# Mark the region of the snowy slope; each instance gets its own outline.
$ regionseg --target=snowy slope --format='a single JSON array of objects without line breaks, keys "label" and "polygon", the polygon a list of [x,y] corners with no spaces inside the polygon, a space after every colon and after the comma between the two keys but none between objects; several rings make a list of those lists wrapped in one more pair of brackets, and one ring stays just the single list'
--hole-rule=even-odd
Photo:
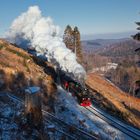
[{"label": "snowy slope", "polygon": [[[69,93],[64,90],[59,86],[58,87],[58,99],[55,105],[56,116],[61,119],[68,123],[73,125],[76,127],[80,128],[89,133],[98,136],[100,139],[105,140],[105,139],[110,140],[130,140],[132,139],[125,134],[114,128],[104,121],[84,108],[78,105],[76,98],[71,95],[71,93]],[[17,138],[24,139],[22,140],[26,139],[27,134],[23,127],[21,130],[21,126],[20,123],[22,119],[24,119],[22,115],[23,110],[23,106],[17,101],[13,99],[11,99],[2,95],[3,96],[0,96],[1,100],[0,101],[0,130],[2,130],[0,134],[0,138],[4,140],[13,140]],[[60,139],[64,133],[60,133],[64,131],[59,124],[58,126],[56,122],[54,122],[54,123],[50,120],[46,118],[47,120],[46,122],[44,118],[45,131],[48,132],[48,135],[56,140]],[[35,139],[33,137],[35,136],[36,132],[32,132],[35,134],[33,134],[31,139]],[[81,135],[81,139],[80,137],[79,140],[84,140]]]},{"label": "snowy slope", "polygon": [[[36,140],[40,139],[40,135],[37,135],[40,133],[35,129],[29,129],[29,128],[26,124],[26,119],[24,116],[24,102],[21,102],[21,100],[15,96],[10,93],[1,93],[0,91],[0,140]],[[51,121],[46,117],[43,120],[44,127],[44,131],[43,135],[44,139],[45,140],[49,138],[49,140],[53,139],[54,140],[59,140],[63,137],[67,138],[66,134],[62,129],[61,131],[61,126],[57,125],[55,122]],[[72,139],[68,137],[68,139],[66,140]]]},{"label": "snowy slope", "polygon": [[78,104],[75,98],[71,96],[71,94],[62,89],[59,85],[58,88],[58,102],[57,100],[55,111],[56,109],[56,115],[60,118],[69,123],[84,129],[92,134],[97,134],[101,139],[118,140],[126,139],[127,140],[131,140],[131,138],[125,134],[114,128],[104,121],[99,118],[95,115],[90,112],[84,108],[78,105]]}]

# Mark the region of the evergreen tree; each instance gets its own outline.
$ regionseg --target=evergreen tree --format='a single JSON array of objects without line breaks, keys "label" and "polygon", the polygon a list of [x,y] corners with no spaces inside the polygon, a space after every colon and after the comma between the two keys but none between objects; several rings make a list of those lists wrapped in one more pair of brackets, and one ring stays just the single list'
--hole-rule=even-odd
[{"label": "evergreen tree", "polygon": [[[134,40],[140,41],[140,32],[138,32],[138,33],[132,36]],[[136,22],[137,26],[138,24],[137,30],[140,30],[140,22]],[[139,53],[140,56],[140,48],[137,48],[135,51]]]},{"label": "evergreen tree", "polygon": [[67,26],[64,32],[63,39],[64,44],[65,42],[66,47],[70,49],[74,52],[73,48],[72,50],[73,46],[72,48],[73,44],[73,31],[70,25],[67,25]]},{"label": "evergreen tree", "polygon": [[[135,96],[140,97],[140,84],[137,83],[140,83],[140,80],[136,80],[138,81],[135,81]],[[131,37],[134,37],[132,38],[138,41],[140,41],[140,32],[139,32]],[[140,22],[136,22],[136,23],[138,26],[137,30],[140,30]],[[140,48],[138,48],[134,51],[138,52],[139,56],[140,54]],[[140,62],[139,61],[139,63],[140,63]]]},{"label": "evergreen tree", "polygon": [[81,63],[82,62],[82,58],[81,45],[80,37],[80,33],[78,29],[78,27],[74,27],[74,29],[73,31],[70,25],[67,25],[65,31],[64,30],[63,40],[67,48],[71,49],[75,54],[76,52],[77,60]]},{"label": "evergreen tree", "polygon": [[74,27],[73,35],[74,41],[75,52],[77,56],[79,62],[81,63],[82,61],[82,55],[81,44],[80,37],[80,33],[78,29],[78,27]]},{"label": "evergreen tree", "polygon": [[[131,37],[133,37],[133,39],[140,41],[140,32],[138,32],[138,33]],[[140,30],[140,22],[136,22],[136,23],[139,27],[138,26],[137,30]]]}]

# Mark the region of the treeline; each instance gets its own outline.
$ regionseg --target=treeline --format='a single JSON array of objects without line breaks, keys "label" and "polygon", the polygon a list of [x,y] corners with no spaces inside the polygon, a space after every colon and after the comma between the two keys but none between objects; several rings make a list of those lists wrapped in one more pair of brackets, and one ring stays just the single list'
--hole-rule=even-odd
[{"label": "treeline", "polygon": [[106,77],[110,80],[116,85],[122,89],[123,91],[128,92],[132,94],[134,93],[134,89],[135,81],[139,80],[140,76],[140,71],[139,67],[136,66],[134,62],[133,64],[130,60],[130,62],[125,60],[126,61],[121,61],[123,62],[119,64],[117,68],[118,69],[112,70],[110,71],[105,74]]},{"label": "treeline", "polygon": [[[113,70],[108,73],[107,74],[106,76],[117,85],[122,89],[127,92],[134,94],[138,97],[140,97],[140,68],[138,64],[139,63],[135,64],[140,61],[138,56],[135,55],[135,54],[137,51],[139,55],[140,54],[140,50],[139,43],[135,41],[130,41],[126,43],[124,43],[119,45],[119,47],[114,47],[110,49],[111,53],[107,52],[105,52],[107,56],[114,56],[121,57],[122,59],[122,60],[118,66],[116,70]],[[132,36],[134,40],[140,41],[140,34],[138,31],[138,33]],[[140,30],[140,22],[136,22],[136,23],[139,27],[136,29]],[[126,58],[127,57],[129,58]],[[125,58],[127,59],[124,59]]]},{"label": "treeline", "polygon": [[87,52],[83,53],[84,58],[83,61],[84,66],[87,72],[93,71],[92,70],[93,68],[102,67],[102,66],[106,66],[108,62],[111,62],[111,59],[109,57],[103,56],[97,54],[91,53],[93,54],[89,53],[85,53]]},{"label": "treeline", "polygon": [[127,40],[127,41],[119,43],[116,43],[112,45],[108,45],[110,46],[103,48],[105,49],[99,49],[97,53],[104,56],[113,57],[125,57],[129,55],[135,55],[135,49],[139,47],[140,45],[140,43],[137,42],[133,40]]}]

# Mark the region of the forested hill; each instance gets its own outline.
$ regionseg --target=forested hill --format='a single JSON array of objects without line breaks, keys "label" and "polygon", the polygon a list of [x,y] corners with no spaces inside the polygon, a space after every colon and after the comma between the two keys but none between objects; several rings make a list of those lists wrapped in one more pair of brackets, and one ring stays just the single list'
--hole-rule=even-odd
[{"label": "forested hill", "polygon": [[102,48],[97,50],[96,53],[97,53],[104,56],[117,57],[122,57],[130,55],[134,55],[133,56],[135,55],[135,51],[140,45],[140,43],[139,43],[135,41],[130,39],[131,40],[122,41],[124,42],[115,43],[106,47]]},{"label": "forested hill", "polygon": [[86,52],[90,52],[98,54],[103,56],[116,57],[126,56],[130,55],[134,55],[135,53],[135,49],[137,49],[140,45],[140,43],[131,39],[127,39],[123,38],[125,39],[110,39],[104,40],[106,39],[100,39],[88,41],[83,41],[82,43],[83,51]]},{"label": "forested hill", "polygon": [[121,39],[102,39],[90,40],[86,40],[82,41],[82,44],[83,50],[87,51],[90,50],[91,51],[92,49],[92,53],[94,50],[94,52],[98,50],[99,49],[101,49],[108,46],[118,43],[124,42],[131,39],[127,38],[123,38]]}]

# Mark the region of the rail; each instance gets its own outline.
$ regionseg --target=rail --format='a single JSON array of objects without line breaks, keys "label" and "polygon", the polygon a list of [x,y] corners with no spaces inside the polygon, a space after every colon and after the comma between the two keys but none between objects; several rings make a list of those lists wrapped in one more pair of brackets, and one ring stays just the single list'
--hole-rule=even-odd
[{"label": "rail", "polygon": [[[50,120],[56,124],[57,122],[61,127],[65,128],[63,130],[66,132],[62,132],[68,135],[66,136],[70,137],[71,135],[71,139],[75,139],[80,140],[80,139],[84,140],[82,139],[86,140],[96,140],[100,139],[98,137],[91,134],[81,129],[76,127],[76,126],[69,124],[60,119],[54,115],[42,109],[43,115],[45,116],[45,120],[49,119]],[[23,104],[25,103],[21,100],[23,99],[20,99],[14,95],[10,94],[7,94],[8,97],[14,100],[16,100],[16,101],[21,103]],[[74,132],[70,133],[69,128],[73,128],[74,130]],[[71,134],[68,134],[69,133]],[[82,138],[81,137],[82,135]]]},{"label": "rail", "polygon": [[116,128],[123,133],[132,138],[136,140],[139,140],[140,138],[140,131],[134,128],[132,130],[132,127],[128,126],[130,127],[127,127],[120,122],[119,121],[115,121],[117,120],[110,117],[106,114],[106,115],[101,111],[100,111],[94,107],[92,106],[89,107],[85,107],[86,109],[98,117],[106,122],[112,126]]}]

